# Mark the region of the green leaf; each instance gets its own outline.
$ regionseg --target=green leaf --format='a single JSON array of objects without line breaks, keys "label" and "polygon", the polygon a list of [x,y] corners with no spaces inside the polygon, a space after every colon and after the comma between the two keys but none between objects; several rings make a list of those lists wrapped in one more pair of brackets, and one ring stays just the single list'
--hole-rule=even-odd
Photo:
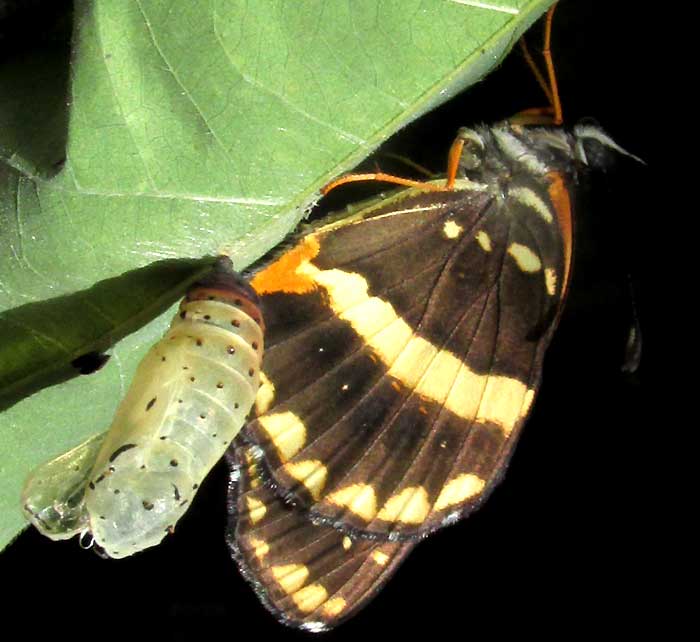
[{"label": "green leaf", "polygon": [[320,186],[357,163],[399,128],[479,79],[505,55],[520,34],[551,4],[551,0],[491,0],[487,3],[460,0],[316,0],[251,2],[214,0],[206,4],[166,0],[77,0],[69,79],[66,52],[40,52],[0,65],[0,297],[1,377],[7,409],[0,416],[0,547],[23,527],[18,498],[23,479],[34,466],[107,427],[132,373],[148,346],[163,332],[169,318],[166,314],[116,344],[110,361],[99,373],[44,387],[71,374],[67,365],[75,356],[108,346],[174,302],[207,261],[168,263],[166,282],[159,282],[154,271],[135,292],[128,280],[149,274],[133,272],[160,260],[228,254],[240,270],[281,241],[316,202]]},{"label": "green leaf", "polygon": [[81,374],[73,362],[86,355],[104,352],[118,341],[161,314],[171,305],[173,300],[184,295],[188,285],[211,269],[213,260],[164,260],[128,273],[124,276],[99,282],[89,289],[43,301],[26,304],[4,312],[0,321],[3,340],[0,347],[0,410],[7,409],[23,398],[35,393],[42,389]]}]

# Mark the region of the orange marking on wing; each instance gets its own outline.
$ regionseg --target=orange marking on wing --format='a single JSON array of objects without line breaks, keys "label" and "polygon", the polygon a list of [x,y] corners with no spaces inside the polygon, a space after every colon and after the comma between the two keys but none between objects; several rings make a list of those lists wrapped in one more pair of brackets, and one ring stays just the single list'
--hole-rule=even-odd
[{"label": "orange marking on wing", "polygon": [[562,233],[564,245],[564,273],[562,283],[562,300],[568,289],[572,259],[573,247],[573,221],[570,197],[562,175],[557,172],[550,172],[547,177],[550,183],[548,190],[551,201],[554,206],[560,229]]},{"label": "orange marking on wing", "polygon": [[300,268],[317,256],[320,250],[320,244],[318,238],[314,235],[309,235],[294,247],[283,254],[274,262],[256,275],[251,282],[253,289],[260,295],[279,292],[298,294],[304,294],[314,290],[318,287],[313,280]]}]

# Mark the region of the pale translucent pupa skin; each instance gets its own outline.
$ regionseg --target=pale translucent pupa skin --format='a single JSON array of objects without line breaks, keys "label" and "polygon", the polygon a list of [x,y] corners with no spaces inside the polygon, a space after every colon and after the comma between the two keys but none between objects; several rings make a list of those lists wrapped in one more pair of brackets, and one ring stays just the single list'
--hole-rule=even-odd
[{"label": "pale translucent pupa skin", "polygon": [[84,499],[89,477],[106,433],[94,436],[72,449],[36,468],[27,479],[22,494],[22,505],[25,516],[31,521],[42,534],[54,540],[68,539],[88,528],[88,518]]},{"label": "pale translucent pupa skin", "polygon": [[29,479],[23,495],[24,512],[40,531],[53,539],[64,539],[77,532],[90,530],[96,544],[110,557],[122,558],[159,543],[187,510],[202,480],[223,454],[241,428],[258,391],[263,344],[263,332],[254,293],[231,273],[231,293],[220,274],[214,286],[206,280],[198,285],[200,294],[212,292],[207,298],[185,299],[165,336],[144,357],[94,460],[94,465],[89,466],[90,454],[77,455],[79,449],[88,447],[90,442],[38,468]]}]

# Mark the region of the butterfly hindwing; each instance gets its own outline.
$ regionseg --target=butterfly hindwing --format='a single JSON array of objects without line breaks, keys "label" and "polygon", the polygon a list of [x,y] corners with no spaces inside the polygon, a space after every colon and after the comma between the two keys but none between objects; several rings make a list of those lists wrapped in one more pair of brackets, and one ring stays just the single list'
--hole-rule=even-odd
[{"label": "butterfly hindwing", "polygon": [[539,381],[542,361],[561,297],[564,260],[559,228],[528,201],[526,184],[519,198],[504,199],[466,181],[453,192],[429,193],[407,189],[346,221],[325,226],[305,237],[252,280],[267,320],[267,350],[263,366],[267,378],[257,402],[257,418],[246,427],[245,437],[262,448],[266,468],[281,492],[309,511],[311,515],[345,530],[406,538],[423,535],[475,507],[498,479],[532,402]]},{"label": "butterfly hindwing", "polygon": [[259,465],[248,449],[240,447],[228,454],[232,470],[236,471],[229,490],[230,511],[234,516],[226,539],[244,575],[253,585],[262,602],[285,624],[316,631],[334,627],[361,608],[374,597],[415,544],[352,538],[328,526],[314,525],[303,512],[283,502],[270,487],[265,485],[260,475]]}]

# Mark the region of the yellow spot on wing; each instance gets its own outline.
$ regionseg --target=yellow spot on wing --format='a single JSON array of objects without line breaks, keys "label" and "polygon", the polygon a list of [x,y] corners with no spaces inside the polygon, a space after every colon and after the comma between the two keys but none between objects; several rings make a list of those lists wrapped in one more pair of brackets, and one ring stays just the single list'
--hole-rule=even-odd
[{"label": "yellow spot on wing", "polygon": [[552,268],[546,268],[544,273],[545,275],[545,282],[547,294],[551,296],[555,294],[556,290],[557,280],[557,276],[556,271]]},{"label": "yellow spot on wing", "polygon": [[336,597],[331,599],[324,605],[322,610],[324,615],[328,617],[333,617],[337,616],[345,609],[346,605],[346,600],[341,597]]},{"label": "yellow spot on wing", "polygon": [[328,596],[326,589],[319,584],[312,584],[299,590],[292,595],[292,598],[299,610],[305,613],[313,611],[326,601]]},{"label": "yellow spot on wing", "polygon": [[430,506],[427,493],[425,489],[421,487],[408,487],[388,500],[377,516],[378,518],[386,521],[416,524],[422,523],[430,512]]},{"label": "yellow spot on wing", "polygon": [[520,416],[523,400],[528,391],[525,385],[517,379],[501,376],[490,376],[487,380],[475,419],[478,423],[485,423],[492,421],[498,424],[506,435],[510,434]]},{"label": "yellow spot on wing", "polygon": [[258,472],[258,468],[257,463],[251,454],[246,449],[244,456],[246,461],[247,467],[247,474],[250,480],[250,486],[252,490],[260,486],[260,478]]},{"label": "yellow spot on wing", "polygon": [[385,566],[389,561],[389,557],[386,553],[377,550],[372,553],[372,558],[374,562],[381,566]]},{"label": "yellow spot on wing", "polygon": [[450,220],[446,221],[443,227],[443,232],[445,236],[449,239],[455,239],[459,237],[463,230],[463,227],[456,223],[455,221]]},{"label": "yellow spot on wing", "polygon": [[553,222],[553,215],[546,203],[531,189],[523,187],[514,187],[509,190],[509,196],[516,199],[522,204],[530,208],[542,217],[545,221],[549,223]]},{"label": "yellow spot on wing", "polygon": [[[523,397],[527,391],[526,385],[514,378],[492,375],[479,375],[470,370],[467,364],[448,351],[438,349],[431,343],[420,337],[412,337],[401,355],[390,368],[388,373],[404,382],[406,386],[414,388],[416,393],[435,401],[457,415],[466,419],[484,423],[491,422],[500,426],[506,434],[510,432],[520,415]],[[426,370],[422,371],[416,364],[429,364]]]},{"label": "yellow spot on wing", "polygon": [[265,516],[267,509],[263,502],[252,497],[246,497],[246,502],[250,521],[254,524],[260,521]]},{"label": "yellow spot on wing", "polygon": [[517,265],[523,272],[530,273],[536,272],[540,270],[542,266],[539,258],[529,247],[516,243],[512,243],[509,247],[507,251],[515,260]]},{"label": "yellow spot on wing", "polygon": [[462,502],[481,493],[485,485],[485,481],[474,474],[462,474],[449,482],[444,486],[434,506],[434,510],[442,510],[448,507]]},{"label": "yellow spot on wing", "polygon": [[492,248],[490,236],[483,230],[478,232],[475,236],[477,241],[484,251],[491,252]]},{"label": "yellow spot on wing", "polygon": [[265,373],[261,371],[260,374],[260,386],[256,396],[255,403],[256,413],[259,415],[263,414],[268,411],[274,402],[275,394],[275,390],[274,386]]},{"label": "yellow spot on wing", "polygon": [[304,447],[306,440],[306,428],[301,419],[293,413],[288,411],[270,414],[259,417],[258,421],[276,448],[282,462],[287,461]]},{"label": "yellow spot on wing", "polygon": [[318,501],[327,479],[327,469],[320,460],[306,460],[294,463],[287,463],[283,468],[286,473],[303,484],[315,500]]},{"label": "yellow spot on wing", "polygon": [[344,536],[342,541],[342,545],[343,549],[347,551],[351,548],[352,544],[352,540],[348,536]]},{"label": "yellow spot on wing", "polygon": [[529,389],[525,395],[522,406],[521,411],[521,417],[526,417],[529,413],[534,397],[535,393],[534,389]]},{"label": "yellow spot on wing", "polygon": [[[407,387],[413,389],[419,394],[437,401],[446,398],[449,388],[445,389],[445,383],[451,383],[462,362],[456,358],[449,359],[449,354],[439,351],[433,344],[419,336],[411,336],[401,353],[391,366],[387,374],[398,379]],[[424,364],[430,364],[427,372],[420,366]]]},{"label": "yellow spot on wing", "polygon": [[361,517],[368,522],[376,515],[376,496],[374,490],[371,486],[364,484],[354,484],[338,490],[330,494],[326,499],[330,503],[347,508],[351,512]]},{"label": "yellow spot on wing", "polygon": [[394,316],[393,320],[382,330],[373,335],[369,335],[362,332],[365,322],[360,319],[356,319],[355,322],[351,321],[353,327],[365,340],[384,364],[392,364],[402,352],[414,331],[403,320],[396,316],[392,306],[385,302],[381,302],[391,311]]},{"label": "yellow spot on wing", "polygon": [[309,570],[304,564],[289,564],[285,565],[274,566],[270,569],[273,576],[284,591],[289,594],[293,593],[299,590],[304,584],[309,575]]},{"label": "yellow spot on wing", "polygon": [[265,555],[269,554],[269,545],[263,540],[251,537],[249,539],[249,543],[252,548],[255,555],[258,559],[262,562]]}]

